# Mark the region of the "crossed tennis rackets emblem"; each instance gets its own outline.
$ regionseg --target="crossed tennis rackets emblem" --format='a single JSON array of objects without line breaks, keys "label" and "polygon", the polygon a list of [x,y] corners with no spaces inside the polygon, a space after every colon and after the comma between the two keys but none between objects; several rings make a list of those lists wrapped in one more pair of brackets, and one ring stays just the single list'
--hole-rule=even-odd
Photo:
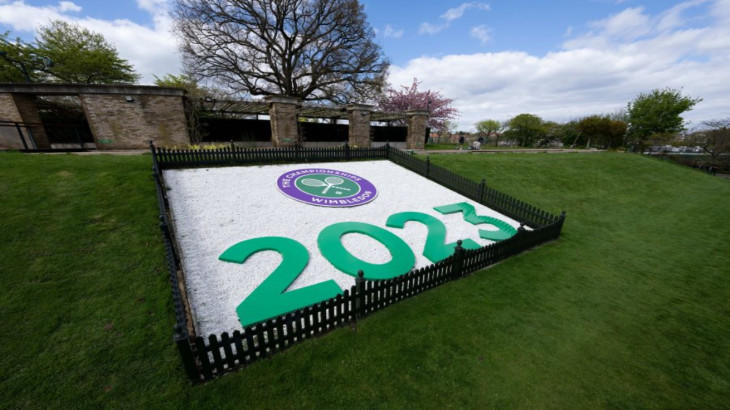
[{"label": "crossed tennis rackets emblem", "polygon": [[322,194],[326,194],[330,188],[337,186],[337,188],[335,189],[349,191],[351,190],[348,188],[338,186],[345,182],[342,178],[336,177],[327,177],[323,181],[318,179],[310,178],[306,178],[301,180],[301,184],[312,187],[324,187]]}]

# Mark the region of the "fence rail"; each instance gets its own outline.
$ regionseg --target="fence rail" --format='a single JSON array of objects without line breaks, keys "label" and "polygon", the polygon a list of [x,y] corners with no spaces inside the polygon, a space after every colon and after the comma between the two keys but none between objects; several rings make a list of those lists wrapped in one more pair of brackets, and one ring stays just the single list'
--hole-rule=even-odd
[{"label": "fence rail", "polygon": [[305,147],[297,146],[268,149],[258,149],[238,147],[234,145],[216,149],[189,150],[181,149],[168,149],[162,148],[156,149],[157,162],[165,169],[185,167],[239,165],[267,163],[318,162],[385,159],[388,147],[384,146],[375,148],[353,148],[346,144],[339,147]]},{"label": "fence rail", "polygon": [[[303,148],[299,147],[257,150],[232,147],[202,151],[158,149],[150,143],[153,160],[153,172],[160,211],[160,227],[164,238],[175,311],[174,341],[177,345],[186,371],[190,380],[197,383],[209,380],[286,349],[294,344],[351,323],[392,304],[489,266],[511,256],[559,237],[565,220],[565,213],[555,216],[486,186],[485,181],[477,183],[443,168],[387,145],[379,148],[351,148],[346,145],[333,148]],[[376,281],[365,280],[361,271],[352,287],[336,297],[233,332],[194,337],[189,333],[185,304],[184,287],[180,286],[180,266],[172,230],[168,217],[169,211],[162,170],[171,168],[307,161],[338,161],[356,159],[387,159],[532,227],[531,231],[521,227],[517,234],[508,239],[474,250],[464,250],[459,240],[453,255],[437,263],[388,280]]]}]

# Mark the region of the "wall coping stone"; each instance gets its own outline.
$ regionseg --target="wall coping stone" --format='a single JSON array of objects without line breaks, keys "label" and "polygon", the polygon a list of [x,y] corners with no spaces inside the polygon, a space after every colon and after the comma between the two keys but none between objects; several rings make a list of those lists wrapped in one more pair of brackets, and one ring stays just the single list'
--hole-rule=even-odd
[{"label": "wall coping stone", "polygon": [[32,94],[39,95],[65,95],[88,94],[147,95],[177,96],[182,97],[185,95],[185,90],[176,88],[152,86],[130,85],[116,85],[82,84],[42,83],[0,83],[0,93]]},{"label": "wall coping stone", "polygon": [[374,105],[362,104],[350,104],[345,107],[348,112],[359,110],[362,111],[372,111],[375,106]]},{"label": "wall coping stone", "polygon": [[286,96],[278,95],[270,95],[272,96],[267,96],[264,98],[267,103],[274,103],[295,104],[299,104],[301,100],[297,97]]}]

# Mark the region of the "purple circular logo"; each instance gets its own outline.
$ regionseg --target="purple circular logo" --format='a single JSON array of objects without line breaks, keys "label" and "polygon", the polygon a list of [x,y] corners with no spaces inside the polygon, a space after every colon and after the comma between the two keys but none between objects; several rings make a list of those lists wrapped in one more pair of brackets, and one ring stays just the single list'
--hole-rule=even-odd
[{"label": "purple circular logo", "polygon": [[277,186],[281,192],[293,199],[313,205],[329,207],[349,207],[363,205],[373,201],[377,195],[377,190],[371,182],[359,176],[346,172],[337,170],[316,168],[305,168],[286,172],[277,179]]}]

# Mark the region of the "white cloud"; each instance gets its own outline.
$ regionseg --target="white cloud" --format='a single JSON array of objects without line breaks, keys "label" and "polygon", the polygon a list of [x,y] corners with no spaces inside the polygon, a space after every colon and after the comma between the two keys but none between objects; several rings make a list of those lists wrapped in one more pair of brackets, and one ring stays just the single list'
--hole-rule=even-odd
[{"label": "white cloud", "polygon": [[485,25],[482,25],[473,27],[470,31],[470,36],[475,38],[484,44],[488,43],[492,38],[492,32],[493,30]]},{"label": "white cloud", "polygon": [[[487,118],[505,120],[524,112],[540,115],[546,119],[561,121],[597,113],[609,113],[623,108],[640,93],[666,87],[681,89],[683,94],[705,99],[683,117],[696,123],[711,118],[724,118],[730,115],[730,39],[730,0],[718,0],[711,3],[704,1],[688,1],[657,15],[649,15],[642,9],[630,8],[598,22],[588,24],[589,32],[566,41],[562,49],[540,56],[515,51],[416,58],[401,66],[391,66],[389,81],[393,86],[409,84],[415,76],[423,82],[422,88],[441,91],[446,97],[454,99],[454,106],[460,110],[459,128],[465,130],[474,129],[474,123]],[[702,26],[688,25],[682,13],[690,7],[700,7]]]},{"label": "white cloud", "polygon": [[449,9],[442,15],[440,17],[450,22],[451,21],[461,18],[467,10],[472,8],[486,11],[490,11],[490,6],[485,3],[463,3],[457,7]]},{"label": "white cloud", "polygon": [[602,31],[603,35],[615,38],[633,39],[649,33],[650,29],[649,24],[649,16],[643,14],[643,7],[628,8],[617,14],[607,19],[591,23],[591,26]]},{"label": "white cloud", "polygon": [[437,25],[426,22],[421,24],[419,31],[420,34],[435,34],[449,27],[452,21],[461,18],[468,9],[474,9],[488,11],[491,9],[489,5],[485,3],[479,3],[474,2],[470,3],[463,3],[457,7],[449,9],[439,17],[445,22]]},{"label": "white cloud", "polygon": [[[588,25],[592,30],[566,42],[564,46],[568,48],[577,48],[589,46],[594,47],[606,47],[616,43],[621,43],[664,34],[669,34],[673,30],[682,28],[687,21],[683,13],[692,8],[699,7],[709,2],[709,0],[690,0],[678,4],[655,16],[645,15],[643,7],[628,8],[603,20],[589,22]],[[725,0],[715,2],[717,3],[724,2]]]},{"label": "white cloud", "polygon": [[171,31],[172,21],[168,13],[168,2],[164,0],[137,0],[138,7],[150,13],[154,19],[152,27],[139,24],[126,19],[102,20],[70,13],[78,13],[82,9],[73,3],[65,1],[56,6],[35,6],[27,4],[22,0],[9,3],[0,3],[0,23],[9,27],[15,32],[24,32],[33,36],[37,27],[58,19],[81,25],[93,31],[103,34],[116,48],[121,58],[127,59],[142,76],[141,83],[152,84],[154,80],[153,75],[161,76],[167,73],[179,73],[181,68],[177,42]]},{"label": "white cloud", "polygon": [[447,24],[439,25],[434,25],[427,22],[425,22],[420,25],[419,32],[419,34],[434,34],[439,32],[449,26]]},{"label": "white cloud", "polygon": [[70,1],[61,1],[59,4],[58,10],[61,12],[69,11],[74,12],[80,12],[83,8]]},{"label": "white cloud", "polygon": [[680,27],[685,23],[685,19],[682,13],[688,9],[702,4],[707,2],[707,0],[696,0],[694,1],[688,1],[677,5],[664,12],[658,16],[658,20],[656,27],[658,31],[668,31]]},{"label": "white cloud", "polygon": [[400,30],[396,29],[390,25],[386,25],[383,32],[383,37],[388,38],[400,38],[404,35],[404,31],[405,30],[401,29]]}]

